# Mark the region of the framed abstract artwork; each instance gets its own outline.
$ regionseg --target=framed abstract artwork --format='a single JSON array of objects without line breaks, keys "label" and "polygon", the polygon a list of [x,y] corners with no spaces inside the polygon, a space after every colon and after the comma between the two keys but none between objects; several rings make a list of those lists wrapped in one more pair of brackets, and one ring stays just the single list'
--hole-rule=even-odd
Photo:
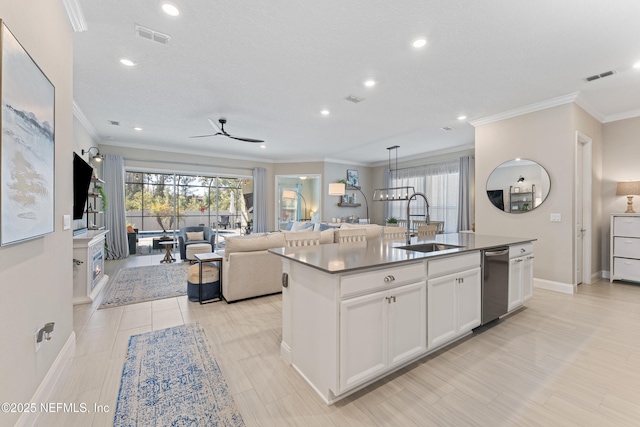
[{"label": "framed abstract artwork", "polygon": [[54,165],[55,143],[54,133],[55,113],[55,89],[53,85],[10,31],[0,19],[0,45],[1,49],[0,68],[0,86],[1,102],[0,123],[1,127],[0,140],[0,245],[7,245],[39,237],[54,232],[54,188],[55,170]]},{"label": "framed abstract artwork", "polygon": [[347,185],[355,187],[359,187],[359,183],[358,172],[357,170],[347,170]]}]

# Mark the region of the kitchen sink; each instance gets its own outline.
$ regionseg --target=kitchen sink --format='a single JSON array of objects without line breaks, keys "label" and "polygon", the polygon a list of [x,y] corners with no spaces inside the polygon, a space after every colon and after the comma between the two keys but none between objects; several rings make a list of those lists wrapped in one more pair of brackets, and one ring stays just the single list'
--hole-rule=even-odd
[{"label": "kitchen sink", "polygon": [[427,243],[425,244],[418,244],[398,247],[398,249],[402,249],[426,253],[431,252],[441,251],[451,249],[456,249],[464,246],[459,246],[446,244],[434,243]]}]

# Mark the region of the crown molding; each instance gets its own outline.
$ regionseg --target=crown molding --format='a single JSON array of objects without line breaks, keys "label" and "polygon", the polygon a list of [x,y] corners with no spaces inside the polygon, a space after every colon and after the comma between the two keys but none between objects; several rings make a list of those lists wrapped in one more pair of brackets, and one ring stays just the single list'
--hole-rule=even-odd
[{"label": "crown molding", "polygon": [[575,92],[570,94],[550,99],[501,113],[472,121],[468,122],[473,126],[476,127],[503,120],[542,110],[561,105],[573,102],[578,98],[579,92]]},{"label": "crown molding", "polygon": [[605,123],[612,122],[626,119],[633,118],[640,116],[640,109],[636,109],[638,110],[634,110],[622,113],[607,116],[600,122]]},{"label": "crown molding", "polygon": [[73,104],[73,114],[78,120],[96,143],[100,142],[99,136],[96,130],[77,104],[74,99]]},{"label": "crown molding", "polygon": [[64,6],[68,16],[70,22],[75,32],[82,32],[88,30],[87,24],[81,7],[78,0],[61,0]]},{"label": "crown molding", "polygon": [[579,94],[575,101],[576,104],[582,108],[589,114],[597,120],[602,123],[603,123],[606,117],[602,112],[593,106],[589,103]]}]

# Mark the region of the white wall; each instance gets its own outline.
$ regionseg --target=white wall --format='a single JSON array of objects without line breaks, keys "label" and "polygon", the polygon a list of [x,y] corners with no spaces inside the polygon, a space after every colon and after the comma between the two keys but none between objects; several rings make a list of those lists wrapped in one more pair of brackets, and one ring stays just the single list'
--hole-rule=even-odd
[{"label": "white wall", "polygon": [[[536,258],[534,277],[569,286],[573,283],[574,263],[574,234],[573,219],[574,215],[575,155],[576,131],[580,131],[593,139],[594,162],[599,161],[601,146],[600,124],[574,104],[567,104],[476,127],[476,231],[483,234],[519,237],[530,237],[538,239],[535,244]],[[548,198],[541,206],[528,213],[515,215],[500,211],[493,206],[486,197],[482,197],[488,177],[495,167],[506,161],[516,158],[534,160],[546,169],[551,178],[551,188]],[[594,236],[593,243],[597,244],[599,213],[595,208]],[[561,213],[562,223],[550,223],[550,213]],[[594,196],[599,194],[599,175],[594,171]],[[592,270],[597,271],[601,265],[597,256],[593,261]],[[599,197],[593,197],[594,205],[599,203]],[[599,164],[593,170],[599,170]]]},{"label": "white wall", "polygon": [[[640,144],[639,140],[640,132],[640,117],[603,124],[603,133],[604,147],[602,161],[602,216],[601,220],[602,262],[604,271],[610,271],[610,262],[609,258],[610,248],[610,214],[624,212],[626,208],[627,198],[623,196],[616,196],[616,187],[618,182],[630,180],[640,181]],[[633,198],[635,211],[640,213],[640,196]]]},{"label": "white wall", "polygon": [[345,218],[353,215],[360,218],[366,218],[366,204],[362,194],[356,190],[348,190],[346,195],[351,195],[355,193],[357,201],[362,206],[358,207],[343,207],[337,206],[341,199],[337,196],[328,196],[329,183],[334,183],[347,178],[347,170],[357,170],[361,191],[365,194],[368,201],[369,211],[369,215],[371,218],[373,205],[372,200],[373,191],[372,168],[345,163],[324,162],[324,167],[323,184],[321,188],[321,192],[325,202],[323,205],[323,219],[328,222],[333,218]]},{"label": "white wall", "polygon": [[[55,230],[53,234],[26,242],[0,248],[0,336],[3,340],[0,355],[0,402],[29,402],[40,383],[72,333],[72,229],[62,231],[63,214],[72,215],[72,158],[73,144],[72,83],[73,42],[71,28],[61,1],[28,1],[0,0],[0,17],[39,66],[55,87]],[[47,322],[55,322],[55,330],[52,340],[43,344],[39,352],[35,354],[34,333]],[[0,425],[13,425],[20,413],[0,413]]]}]

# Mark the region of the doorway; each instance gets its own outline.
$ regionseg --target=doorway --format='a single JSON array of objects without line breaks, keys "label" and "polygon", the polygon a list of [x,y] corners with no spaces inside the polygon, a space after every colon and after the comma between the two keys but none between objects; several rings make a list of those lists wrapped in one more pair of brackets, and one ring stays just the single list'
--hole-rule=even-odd
[{"label": "doorway", "polygon": [[276,230],[286,230],[290,222],[303,221],[320,222],[320,189],[321,175],[316,174],[312,175],[276,175],[276,201],[275,205],[276,211]]},{"label": "doorway", "polygon": [[574,245],[574,288],[583,283],[586,284],[591,284],[592,256],[592,212],[591,208],[592,204],[592,139],[578,131],[576,133],[575,156],[576,167],[575,168],[575,198],[574,231],[575,240]]}]

